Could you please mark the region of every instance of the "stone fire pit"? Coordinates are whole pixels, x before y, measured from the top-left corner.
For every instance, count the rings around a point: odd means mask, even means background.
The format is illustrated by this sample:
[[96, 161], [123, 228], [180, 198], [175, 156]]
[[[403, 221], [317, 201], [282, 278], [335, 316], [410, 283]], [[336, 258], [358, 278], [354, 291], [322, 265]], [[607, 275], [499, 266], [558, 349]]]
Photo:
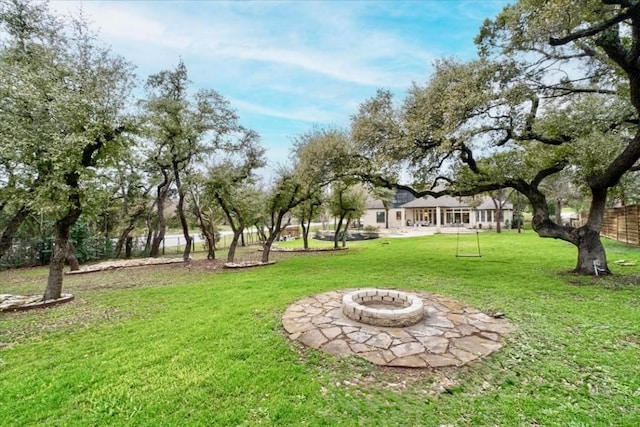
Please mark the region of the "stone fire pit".
[[282, 324], [289, 338], [310, 347], [337, 356], [354, 356], [363, 358], [376, 365], [400, 367], [425, 368], [458, 367], [481, 359], [502, 348], [502, 338], [514, 330], [514, 326], [501, 315], [495, 317], [453, 299], [440, 295], [417, 291], [410, 294], [401, 291], [365, 288], [329, 292], [307, 297], [290, 304], [282, 316]]
[[343, 313], [350, 319], [363, 323], [371, 325], [387, 327], [404, 327], [414, 325], [422, 320], [424, 316], [424, 305], [423, 300], [414, 295], [394, 290], [378, 289], [362, 289], [343, 295], [342, 304]]

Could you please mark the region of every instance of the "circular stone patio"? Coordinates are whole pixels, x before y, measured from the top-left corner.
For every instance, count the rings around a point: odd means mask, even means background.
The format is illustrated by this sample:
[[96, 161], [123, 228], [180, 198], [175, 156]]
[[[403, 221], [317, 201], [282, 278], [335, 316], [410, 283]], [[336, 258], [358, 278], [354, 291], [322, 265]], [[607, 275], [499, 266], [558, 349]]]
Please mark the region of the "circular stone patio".
[[356, 289], [341, 291], [333, 291], [301, 299], [288, 307], [282, 317], [283, 326], [291, 339], [336, 356], [359, 356], [377, 365], [399, 367], [432, 368], [461, 366], [484, 357], [501, 348], [501, 338], [515, 329], [507, 320], [490, 316], [450, 298], [422, 292], [408, 292], [419, 297], [424, 301], [425, 313], [424, 319], [415, 325], [401, 328], [372, 326], [349, 319], [342, 313], [342, 296]]

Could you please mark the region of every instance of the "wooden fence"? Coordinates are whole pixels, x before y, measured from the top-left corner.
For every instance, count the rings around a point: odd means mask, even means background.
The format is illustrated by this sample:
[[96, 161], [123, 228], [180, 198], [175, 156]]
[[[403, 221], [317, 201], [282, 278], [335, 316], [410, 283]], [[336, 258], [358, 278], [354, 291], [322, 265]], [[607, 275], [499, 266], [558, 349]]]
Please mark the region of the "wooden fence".
[[[601, 232], [601, 236], [610, 238], [636, 246], [640, 246], [640, 205], [629, 205], [621, 207], [607, 209], [604, 214]], [[586, 223], [589, 212], [583, 211], [580, 215], [580, 225]]]

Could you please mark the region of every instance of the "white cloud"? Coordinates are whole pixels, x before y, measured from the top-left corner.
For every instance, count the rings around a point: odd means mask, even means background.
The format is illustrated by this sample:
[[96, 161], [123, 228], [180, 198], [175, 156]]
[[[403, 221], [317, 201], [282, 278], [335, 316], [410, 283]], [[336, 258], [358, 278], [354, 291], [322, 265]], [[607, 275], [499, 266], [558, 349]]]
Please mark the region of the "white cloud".
[[[426, 68], [434, 57], [420, 47], [399, 38], [391, 32], [365, 28], [354, 20], [353, 14], [331, 12], [321, 3], [296, 4], [289, 13], [277, 3], [271, 6], [259, 3], [243, 4], [201, 3], [202, 14], [183, 13], [179, 3], [130, 2], [81, 2], [83, 10], [100, 30], [102, 36], [112, 43], [133, 49], [138, 44], [144, 44], [149, 50], [166, 49], [185, 55], [191, 55], [221, 63], [231, 60], [250, 62], [260, 62], [290, 66], [303, 71], [316, 73], [341, 81], [363, 85], [393, 87], [406, 86], [411, 80], [411, 72], [401, 71], [406, 66]], [[275, 19], [256, 19], [256, 14], [240, 13], [255, 5], [265, 13], [276, 13]], [[56, 9], [64, 11], [77, 10], [79, 2], [53, 2]], [[388, 70], [389, 62], [396, 62], [402, 58], [396, 70]], [[330, 13], [331, 19], [321, 19]]]
[[231, 104], [241, 110], [248, 112], [256, 113], [267, 116], [312, 123], [326, 123], [334, 121], [343, 117], [328, 111], [324, 111], [320, 108], [313, 107], [303, 108], [297, 108], [293, 111], [272, 108], [261, 105], [233, 98], [230, 98]]
[[373, 96], [378, 87], [390, 88], [399, 95], [414, 81], [426, 81], [433, 60], [443, 54], [469, 56], [473, 54], [472, 35], [480, 24], [479, 17], [486, 8], [500, 8], [500, 1], [469, 5], [456, 1], [392, 1], [226, 1], [131, 1], [52, 1], [50, 7], [62, 13], [77, 12], [79, 6], [100, 32], [100, 38], [118, 53], [136, 64], [142, 77], [176, 65], [180, 56], [184, 59], [195, 88], [216, 89], [231, 100], [232, 105], [239, 110], [242, 123], [259, 132], [270, 149], [270, 158], [280, 157], [288, 145], [290, 137], [314, 124], [348, 125], [349, 117], [366, 98]]
[[141, 43], [150, 44], [177, 49], [186, 49], [190, 43], [189, 38], [172, 32], [167, 26], [157, 19], [153, 19], [131, 5], [123, 2], [113, 3], [65, 1], [56, 1], [51, 3], [52, 9], [64, 14], [76, 14], [81, 10], [99, 32], [102, 38], [121, 40], [131, 43]]

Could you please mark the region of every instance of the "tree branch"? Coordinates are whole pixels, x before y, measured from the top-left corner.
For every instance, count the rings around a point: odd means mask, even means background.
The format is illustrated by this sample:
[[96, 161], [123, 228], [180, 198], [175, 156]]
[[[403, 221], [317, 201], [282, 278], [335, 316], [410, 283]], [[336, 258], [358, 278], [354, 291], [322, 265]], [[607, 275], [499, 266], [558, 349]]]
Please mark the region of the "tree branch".
[[[623, 21], [634, 15], [640, 8], [640, 2], [632, 5], [627, 1], [625, 6], [630, 8], [628, 10], [610, 19], [595, 25], [591, 27], [568, 34], [567, 36], [558, 38], [554, 37], [549, 37], [549, 44], [552, 46], [557, 46], [564, 45], [579, 39], [592, 36], [602, 32]], [[621, 2], [625, 0], [618, 0]]]
[[629, 0], [602, 0], [602, 3], [612, 5], [619, 5], [623, 7], [631, 7], [633, 6], [633, 2]]
[[568, 160], [561, 160], [554, 165], [546, 169], [539, 171], [531, 182], [531, 187], [537, 189], [541, 182], [545, 178], [561, 171], [568, 165]]
[[470, 167], [469, 168], [475, 173], [479, 175], [480, 171], [474, 158], [472, 150], [463, 143], [460, 143], [460, 149], [461, 153], [459, 158]]

